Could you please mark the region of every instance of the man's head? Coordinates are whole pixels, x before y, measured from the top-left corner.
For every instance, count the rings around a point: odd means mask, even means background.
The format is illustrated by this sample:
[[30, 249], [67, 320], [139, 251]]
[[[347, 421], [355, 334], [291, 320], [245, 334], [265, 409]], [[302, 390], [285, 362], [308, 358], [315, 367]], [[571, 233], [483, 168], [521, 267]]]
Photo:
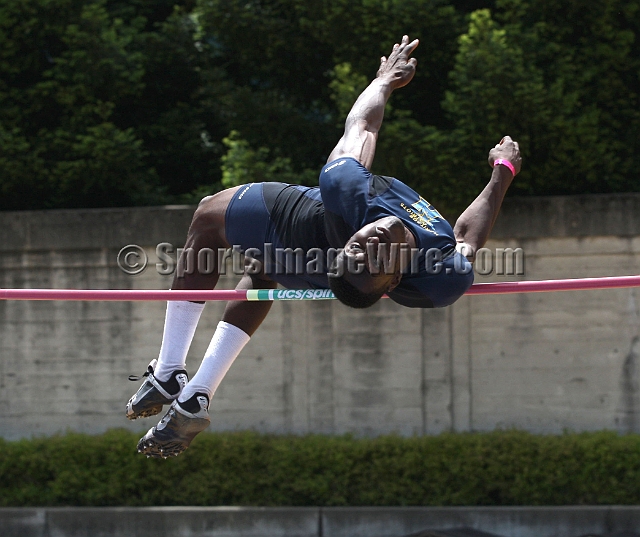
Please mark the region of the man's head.
[[401, 279], [400, 257], [399, 252], [400, 246], [406, 242], [405, 227], [400, 219], [390, 216], [375, 221], [358, 230], [346, 243], [343, 250], [338, 255], [328, 274], [329, 285], [335, 296], [346, 305], [356, 308], [367, 308], [379, 300], [384, 294], [397, 286]]

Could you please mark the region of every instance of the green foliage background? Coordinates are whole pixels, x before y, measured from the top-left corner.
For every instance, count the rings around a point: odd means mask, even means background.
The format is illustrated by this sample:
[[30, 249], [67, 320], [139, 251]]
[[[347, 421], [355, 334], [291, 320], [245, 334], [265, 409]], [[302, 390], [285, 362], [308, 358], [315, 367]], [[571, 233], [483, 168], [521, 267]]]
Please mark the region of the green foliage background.
[[640, 500], [640, 436], [604, 432], [555, 435], [537, 435], [516, 431], [502, 431], [407, 438], [388, 436], [367, 439], [347, 436], [274, 436], [251, 433], [201, 433], [182, 456], [166, 460], [148, 459], [134, 451], [138, 436], [122, 430], [113, 430], [98, 436], [71, 434], [56, 437], [10, 442], [0, 439], [0, 506], [94, 506], [205, 505], [284, 506], [553, 505], [637, 504]]
[[379, 60], [404, 33], [422, 40], [415, 54], [420, 64], [414, 81], [391, 97], [373, 171], [400, 177], [445, 211], [457, 211], [473, 198], [488, 179], [487, 152], [505, 133], [520, 141], [525, 164], [510, 194], [535, 195], [639, 191], [640, 139], [640, 0], [222, 0], [0, 0], [0, 209], [115, 206], [191, 202], [227, 186], [249, 181], [274, 180], [312, 184], [337, 139], [350, 104], [376, 72]]

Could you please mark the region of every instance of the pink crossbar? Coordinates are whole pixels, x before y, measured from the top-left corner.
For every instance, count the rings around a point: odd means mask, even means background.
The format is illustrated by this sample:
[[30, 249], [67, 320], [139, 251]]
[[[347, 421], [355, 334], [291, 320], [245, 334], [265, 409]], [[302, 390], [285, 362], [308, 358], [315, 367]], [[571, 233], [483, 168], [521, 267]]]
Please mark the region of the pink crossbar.
[[[247, 290], [180, 291], [176, 290], [91, 290], [69, 289], [0, 289], [0, 300], [111, 301], [226, 301], [247, 300]], [[586, 290], [640, 287], [640, 275], [632, 276], [552, 280], [484, 283], [475, 284], [465, 293], [469, 295], [500, 294]]]

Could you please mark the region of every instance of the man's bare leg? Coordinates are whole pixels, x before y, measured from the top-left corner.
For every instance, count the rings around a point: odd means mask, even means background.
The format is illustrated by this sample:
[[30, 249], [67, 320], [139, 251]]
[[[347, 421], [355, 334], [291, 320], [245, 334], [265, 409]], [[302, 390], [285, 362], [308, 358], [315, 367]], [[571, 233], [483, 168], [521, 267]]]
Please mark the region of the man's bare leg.
[[[476, 252], [483, 247], [487, 240], [497, 217], [505, 195], [514, 177], [510, 169], [503, 165], [498, 165], [493, 168], [490, 181], [480, 194], [459, 217], [454, 227], [454, 234], [457, 242], [463, 249], [462, 253], [472, 262], [475, 258]], [[497, 159], [507, 159], [514, 167], [516, 174], [521, 168], [521, 159], [518, 144], [512, 140], [509, 136], [505, 136], [489, 153], [489, 163], [492, 167]]]
[[[223, 317], [217, 327], [197, 373], [175, 396], [170, 408], [158, 424], [150, 429], [138, 443], [138, 451], [152, 457], [175, 456], [187, 449], [194, 437], [210, 425], [208, 410], [210, 401], [220, 383], [239, 354], [267, 315], [271, 307], [272, 302], [252, 302], [232, 301], [227, 303]], [[174, 279], [173, 289], [212, 289], [220, 278], [218, 267], [210, 274], [201, 274], [193, 266], [189, 267], [188, 256], [192, 256], [191, 265], [203, 248], [210, 248], [217, 252], [218, 248], [228, 248], [224, 227], [224, 216], [233, 192], [225, 191], [219, 195], [203, 200], [195, 214], [189, 232], [183, 255], [179, 262], [179, 271]], [[277, 285], [257, 269], [253, 260], [247, 259], [245, 263], [245, 272], [236, 289], [272, 289]], [[177, 304], [205, 307], [202, 303], [184, 302]], [[185, 358], [191, 339], [183, 342]], [[177, 356], [167, 356], [167, 362], [176, 362]]]
[[[178, 261], [172, 284], [172, 290], [210, 290], [215, 288], [219, 279], [219, 267], [215, 266], [210, 273], [201, 273], [197, 268], [197, 261], [200, 251], [205, 248], [211, 249], [214, 253], [212, 261], [217, 264], [218, 260], [217, 252], [220, 248], [225, 249], [229, 247], [225, 237], [224, 220], [227, 207], [237, 188], [233, 188], [203, 199], [196, 210], [189, 228], [183, 252]], [[161, 348], [154, 373], [156, 380], [165, 381], [178, 370], [184, 370], [186, 366], [186, 357], [194, 335], [201, 314], [204, 309], [204, 302], [168, 301]]]
[[[179, 403], [185, 402], [197, 393], [206, 394], [210, 401], [221, 382], [231, 366], [251, 337], [266, 317], [273, 303], [269, 301], [260, 302], [230, 301], [227, 305], [196, 375], [189, 382], [178, 398]], [[235, 289], [271, 289], [276, 287], [276, 283], [260, 275], [245, 274], [237, 285]]]
[[[227, 305], [198, 371], [177, 398], [183, 404], [198, 393], [203, 394], [210, 400], [235, 359], [261, 324], [271, 309], [272, 302], [229, 301]], [[277, 284], [269, 278], [255, 265], [256, 261], [248, 258], [245, 261], [245, 272], [235, 289], [273, 289]], [[194, 231], [190, 231], [190, 238], [186, 246], [198, 249], [202, 238], [206, 238], [220, 229], [220, 224], [214, 220], [209, 225], [201, 222]], [[192, 286], [207, 286], [209, 282], [202, 276], [197, 279], [190, 279], [186, 284]], [[217, 283], [218, 275], [216, 270], [215, 281]]]
[[[145, 375], [146, 379], [138, 391], [127, 403], [126, 414], [129, 419], [152, 416], [160, 412], [163, 406], [177, 398], [187, 384], [186, 359], [205, 302], [169, 301], [167, 307], [162, 343], [158, 359], [152, 361]], [[173, 290], [209, 290], [215, 287], [219, 279], [219, 269], [216, 265], [211, 272], [203, 273], [197, 270], [198, 255], [205, 247], [214, 251], [213, 262], [218, 263], [217, 251], [230, 247], [226, 239], [224, 219], [227, 207], [238, 187], [204, 198], [193, 215], [184, 250], [178, 262], [172, 285]], [[229, 319], [222, 317], [248, 336], [252, 335], [267, 314], [270, 303], [233, 303], [228, 304]], [[268, 288], [274, 284], [258, 278], [245, 278], [241, 280], [238, 288], [247, 288], [252, 285]]]
[[[129, 400], [126, 406], [126, 417], [131, 420], [155, 415], [162, 411], [162, 407], [176, 399], [187, 384], [186, 357], [204, 306], [204, 302], [170, 301], [167, 304], [162, 342], [158, 358], [151, 361], [144, 375], [145, 379], [139, 389]], [[219, 272], [217, 267], [209, 274], [200, 273], [195, 267], [198, 253], [204, 248], [210, 248], [215, 252], [220, 248], [228, 248], [224, 228], [224, 219], [227, 206], [236, 189], [230, 189], [202, 200], [195, 212], [188, 233], [185, 248], [178, 262], [171, 289], [213, 289], [218, 282]], [[217, 255], [213, 255], [213, 262], [217, 262]]]

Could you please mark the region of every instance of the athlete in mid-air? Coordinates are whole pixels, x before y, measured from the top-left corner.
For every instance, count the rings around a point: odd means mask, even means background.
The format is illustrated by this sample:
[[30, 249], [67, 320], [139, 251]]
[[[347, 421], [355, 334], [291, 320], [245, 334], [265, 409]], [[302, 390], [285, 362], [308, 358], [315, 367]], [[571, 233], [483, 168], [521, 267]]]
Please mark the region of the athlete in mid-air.
[[[519, 145], [507, 136], [489, 151], [489, 163], [493, 169], [488, 185], [457, 220], [454, 228], [422, 197], [398, 179], [370, 174], [378, 135], [382, 123], [385, 105], [393, 91], [408, 84], [414, 76], [417, 61], [410, 56], [419, 43], [404, 36], [387, 58], [383, 57], [376, 77], [357, 99], [347, 118], [344, 133], [319, 175], [319, 188], [277, 183], [254, 183], [235, 187], [203, 199], [194, 213], [184, 250], [195, 256], [204, 249], [240, 247], [246, 253], [245, 270], [237, 289], [275, 289], [278, 283], [287, 288], [330, 288], [338, 299], [351, 307], [370, 307], [385, 294], [398, 303], [410, 307], [442, 307], [454, 303], [473, 282], [472, 262], [476, 251], [483, 246], [494, 223], [505, 194], [521, 164]], [[209, 425], [208, 404], [230, 366], [267, 315], [272, 302], [229, 301], [196, 375], [188, 381], [185, 359], [205, 303], [170, 301], [167, 306], [160, 356], [148, 366], [144, 382], [126, 406], [126, 415], [130, 420], [159, 414], [165, 404], [171, 406], [162, 419], [138, 443], [138, 451], [153, 457], [175, 456], [185, 450], [195, 436]], [[184, 253], [171, 288], [178, 290], [212, 290], [219, 279], [219, 270], [203, 272], [185, 270], [186, 257]], [[287, 268], [271, 253], [287, 247], [321, 255], [323, 263], [311, 263], [303, 271]]]

